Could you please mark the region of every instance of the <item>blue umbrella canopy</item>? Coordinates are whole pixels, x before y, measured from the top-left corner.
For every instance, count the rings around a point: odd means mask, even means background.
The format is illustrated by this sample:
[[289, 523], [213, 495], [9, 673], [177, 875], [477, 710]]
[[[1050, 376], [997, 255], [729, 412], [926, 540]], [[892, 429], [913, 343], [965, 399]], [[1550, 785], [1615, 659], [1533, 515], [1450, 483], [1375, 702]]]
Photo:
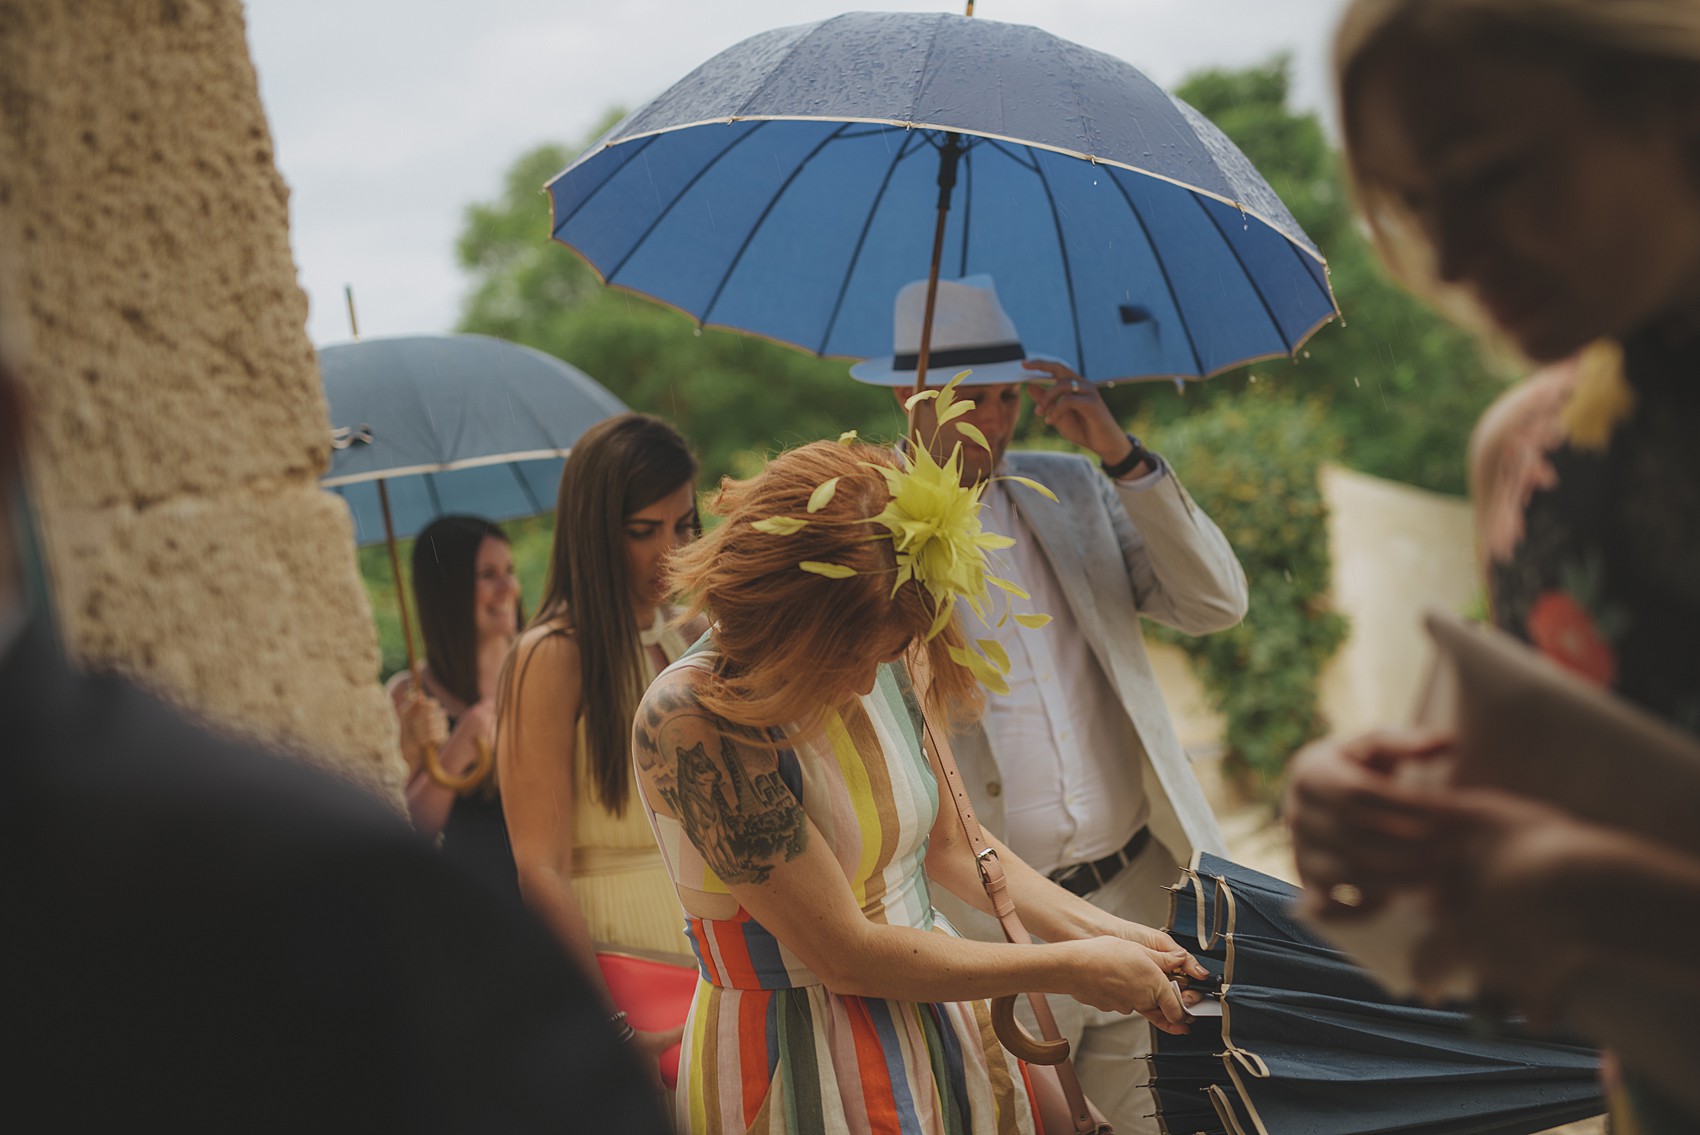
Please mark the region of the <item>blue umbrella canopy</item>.
[[353, 516], [358, 544], [381, 542], [386, 537], [376, 484], [387, 481], [397, 539], [411, 537], [439, 515], [462, 512], [497, 521], [551, 511], [564, 457], [583, 432], [597, 422], [628, 409], [614, 395], [570, 364], [530, 348], [482, 335], [423, 335], [365, 339], [321, 347], [319, 354], [333, 435], [332, 465], [320, 484], [345, 497]]
[[850, 13], [822, 22], [760, 33], [713, 58], [615, 127], [549, 183], [555, 238], [580, 253], [608, 283], [645, 294], [712, 324], [784, 341], [819, 355], [864, 358], [891, 352], [893, 298], [901, 285], [928, 274], [943, 153], [957, 146], [940, 270], [945, 277], [991, 274], [1030, 351], [1061, 357], [1089, 378], [1203, 377], [1260, 358], [1289, 354], [1336, 312], [1321, 254], [1245, 156], [1204, 117], [1121, 60], [1030, 27], [947, 14]]
[[1298, 891], [1286, 883], [1213, 856], [1200, 855], [1172, 893], [1170, 929], [1178, 942], [1198, 956], [1213, 975], [1220, 1015], [1199, 1014], [1188, 1036], [1174, 1037], [1154, 1031], [1153, 1082], [1162, 1129], [1172, 1135], [1272, 1135], [1292, 1131], [1333, 1135], [1397, 1132], [1418, 1135], [1526, 1135], [1602, 1112], [1597, 1053], [1579, 1045], [1521, 1035], [1509, 1023], [1492, 1032], [1465, 1013], [1394, 1001], [1343, 955], [1305, 930], [1291, 915]]

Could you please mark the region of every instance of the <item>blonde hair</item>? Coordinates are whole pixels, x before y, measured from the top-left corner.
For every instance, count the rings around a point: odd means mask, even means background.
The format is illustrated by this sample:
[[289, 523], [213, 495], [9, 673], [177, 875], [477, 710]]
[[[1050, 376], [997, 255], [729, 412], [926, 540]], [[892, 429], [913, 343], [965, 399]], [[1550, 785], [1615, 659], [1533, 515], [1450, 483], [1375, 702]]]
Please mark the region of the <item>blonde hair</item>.
[[[976, 680], [948, 654], [966, 644], [955, 617], [929, 642], [924, 637], [934, 618], [931, 600], [913, 579], [894, 589], [896, 559], [889, 531], [869, 521], [890, 499], [890, 488], [876, 466], [898, 467], [892, 451], [870, 445], [817, 442], [778, 455], [760, 474], [745, 480], [725, 479], [709, 507], [723, 522], [697, 542], [676, 552], [668, 562], [669, 586], [690, 599], [689, 616], [708, 611], [716, 621], [715, 642], [724, 665], [697, 694], [703, 707], [732, 723], [760, 727], [797, 723], [811, 725], [878, 659], [871, 654], [882, 634], [911, 636], [906, 658], [922, 680], [928, 712], [936, 721], [960, 724], [972, 719], [984, 702]], [[778, 516], [805, 516], [813, 490], [833, 477], [840, 478], [835, 496], [800, 532], [783, 536], [756, 531], [751, 522]], [[813, 560], [845, 565], [858, 573], [846, 578], [828, 578], [800, 569], [799, 562]]]
[[1690, 0], [1348, 0], [1334, 39], [1334, 70], [1349, 189], [1378, 254], [1395, 279], [1460, 322], [1485, 330], [1486, 320], [1463, 295], [1439, 281], [1431, 245], [1403, 203], [1359, 167], [1357, 140], [1366, 126], [1358, 112], [1358, 88], [1377, 56], [1415, 41], [1433, 45], [1450, 44], [1567, 70], [1607, 108], [1627, 108], [1650, 92], [1674, 89], [1700, 90], [1700, 4]]

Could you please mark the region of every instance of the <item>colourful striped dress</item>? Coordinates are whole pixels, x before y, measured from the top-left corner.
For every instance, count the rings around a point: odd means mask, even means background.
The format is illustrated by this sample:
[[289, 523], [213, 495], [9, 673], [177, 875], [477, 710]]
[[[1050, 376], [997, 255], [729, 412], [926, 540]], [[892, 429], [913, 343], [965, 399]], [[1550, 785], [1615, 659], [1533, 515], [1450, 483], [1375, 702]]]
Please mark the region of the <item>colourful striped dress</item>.
[[[701, 974], [682, 1042], [675, 1120], [686, 1135], [849, 1133], [884, 1135], [1001, 1135], [1035, 1129], [1024, 1068], [995, 1040], [985, 1002], [913, 1003], [832, 994], [789, 950], [741, 908], [732, 920], [687, 919], [687, 929]], [[935, 780], [920, 742], [920, 714], [906, 670], [900, 665], [885, 665], [871, 694], [862, 699], [878, 745], [858, 747], [836, 713], [810, 738], [791, 733], [780, 756], [779, 784], [733, 780], [732, 793], [790, 791], [832, 850], [865, 914], [871, 921], [953, 933], [931, 906], [924, 865], [928, 836], [940, 801]], [[726, 894], [674, 817], [649, 810], [658, 843], [676, 885], [700, 892]], [[700, 647], [669, 668], [712, 666], [712, 650]]]

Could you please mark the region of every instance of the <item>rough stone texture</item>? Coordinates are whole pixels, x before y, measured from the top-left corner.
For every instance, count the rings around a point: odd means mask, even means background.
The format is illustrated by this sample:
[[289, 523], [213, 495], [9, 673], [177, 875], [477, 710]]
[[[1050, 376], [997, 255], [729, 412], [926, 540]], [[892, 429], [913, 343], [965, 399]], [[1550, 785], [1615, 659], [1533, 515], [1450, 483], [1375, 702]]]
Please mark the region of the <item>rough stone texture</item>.
[[400, 761], [387, 711], [375, 686], [376, 644], [341, 507], [313, 488], [327, 458], [325, 406], [287, 236], [287, 191], [275, 167], [238, 0], [0, 0], [0, 226], [25, 309], [6, 316], [21, 326], [26, 352], [21, 369], [33, 409], [30, 470], [63, 627], [74, 651], [88, 661], [123, 669], [220, 723], [304, 752], [399, 804]]

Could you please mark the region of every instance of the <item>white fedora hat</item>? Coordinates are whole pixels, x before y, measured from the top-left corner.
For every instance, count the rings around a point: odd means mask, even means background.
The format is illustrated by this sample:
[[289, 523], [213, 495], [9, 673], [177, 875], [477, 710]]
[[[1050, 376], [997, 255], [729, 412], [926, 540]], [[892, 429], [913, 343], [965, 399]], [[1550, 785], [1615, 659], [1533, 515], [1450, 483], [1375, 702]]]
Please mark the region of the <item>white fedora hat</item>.
[[[1043, 373], [1023, 368], [1024, 357], [1063, 362], [1050, 356], [1026, 352], [1013, 323], [999, 302], [992, 277], [982, 274], [938, 282], [928, 366], [928, 386], [942, 386], [965, 368], [971, 372], [962, 385], [990, 385], [1044, 379]], [[849, 368], [853, 378], [872, 384], [899, 387], [914, 386], [928, 280], [922, 279], [906, 285], [897, 292], [894, 308], [894, 355], [864, 361]]]

